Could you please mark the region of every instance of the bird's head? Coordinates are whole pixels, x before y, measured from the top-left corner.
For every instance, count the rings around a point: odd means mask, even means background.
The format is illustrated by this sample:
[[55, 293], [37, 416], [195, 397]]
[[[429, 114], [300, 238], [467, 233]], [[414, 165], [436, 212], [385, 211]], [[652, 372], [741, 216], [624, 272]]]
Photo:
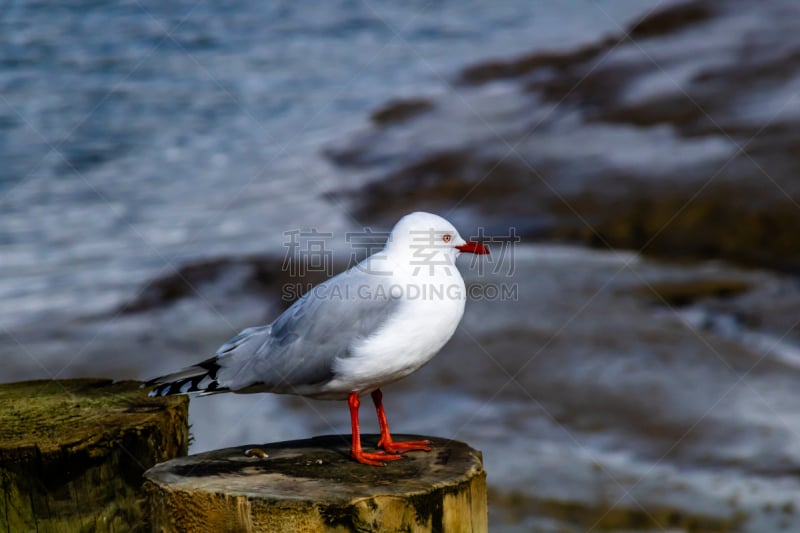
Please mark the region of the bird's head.
[[482, 243], [464, 240], [453, 225], [448, 221], [440, 216], [425, 212], [413, 212], [403, 217], [397, 222], [392, 230], [386, 246], [386, 252], [396, 258], [406, 258], [412, 265], [417, 264], [423, 267], [427, 265], [432, 267], [438, 264], [453, 264], [459, 253], [488, 254], [489, 250]]

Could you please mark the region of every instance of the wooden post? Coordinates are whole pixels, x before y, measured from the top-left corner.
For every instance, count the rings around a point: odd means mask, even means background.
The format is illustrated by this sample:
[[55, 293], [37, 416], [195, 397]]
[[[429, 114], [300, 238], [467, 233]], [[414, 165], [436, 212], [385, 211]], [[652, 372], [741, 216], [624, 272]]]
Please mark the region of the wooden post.
[[[431, 439], [434, 450], [430, 452], [409, 452], [404, 459], [388, 463], [385, 467], [365, 466], [349, 458], [350, 435], [339, 435], [258, 446], [268, 458], [248, 457], [245, 453], [249, 446], [224, 449], [172, 460], [150, 469], [145, 475], [150, 530], [161, 532], [369, 532], [487, 532], [487, 495], [481, 453], [460, 442], [428, 437], [397, 435], [396, 440]], [[365, 448], [375, 448], [378, 436], [362, 435]]]
[[142, 473], [155, 463], [186, 453], [188, 438], [188, 400], [182, 397], [148, 398], [138, 383], [96, 379], [54, 380], [0, 384], [0, 531], [75, 532], [131, 531], [142, 528], [141, 489]]

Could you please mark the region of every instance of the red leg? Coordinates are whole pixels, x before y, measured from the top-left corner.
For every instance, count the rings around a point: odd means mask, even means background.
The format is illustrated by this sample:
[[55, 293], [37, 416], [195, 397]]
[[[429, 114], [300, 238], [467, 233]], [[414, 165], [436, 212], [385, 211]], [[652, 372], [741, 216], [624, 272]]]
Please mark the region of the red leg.
[[382, 392], [378, 389], [371, 393], [375, 406], [380, 427], [381, 436], [378, 445], [388, 452], [399, 453], [418, 450], [425, 451], [431, 451], [430, 441], [426, 440], [403, 442], [394, 442], [391, 436], [386, 415], [382, 403]]
[[357, 393], [351, 393], [348, 399], [349, 409], [350, 407], [352, 437], [351, 454], [354, 459], [360, 463], [375, 466], [385, 466], [384, 461], [397, 460], [402, 459], [403, 455], [382, 452], [374, 453], [367, 453], [363, 451], [361, 447], [359, 422], [358, 413], [360, 402]]

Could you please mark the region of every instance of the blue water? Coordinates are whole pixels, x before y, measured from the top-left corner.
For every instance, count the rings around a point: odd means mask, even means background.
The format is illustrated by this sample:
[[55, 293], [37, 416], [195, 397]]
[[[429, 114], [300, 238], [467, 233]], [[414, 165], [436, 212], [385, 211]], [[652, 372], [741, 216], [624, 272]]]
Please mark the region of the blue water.
[[[148, 281], [194, 259], [255, 253], [284, 254], [285, 231], [308, 226], [340, 235], [363, 226], [325, 192], [357, 187], [362, 176], [347, 175], [327, 161], [321, 151], [367, 127], [369, 112], [392, 98], [434, 95], [438, 104], [471, 91], [451, 84], [459, 68], [486, 57], [506, 57], [535, 49], [566, 49], [614, 32], [666, 0], [358, 1], [113, 2], [0, 0], [0, 362], [0, 381], [97, 375], [121, 379], [144, 379], [202, 360], [240, 328], [268, 321], [275, 313], [260, 297], [209, 284], [193, 299], [148, 313], [122, 315], [109, 311], [135, 296]], [[652, 507], [770, 515], [749, 530], [770, 532], [779, 521], [796, 530], [796, 520], [780, 509], [800, 493], [795, 477], [800, 423], [792, 385], [797, 359], [793, 343], [780, 347], [781, 364], [743, 375], [733, 372], [714, 348], [749, 368], [749, 356], [763, 358], [781, 342], [758, 331], [706, 338], [704, 330], [715, 310], [691, 309], [678, 318], [641, 307], [627, 295], [646, 280], [692, 279], [687, 265], [630, 264], [632, 257], [523, 243], [515, 259], [521, 297], [512, 303], [470, 301], [459, 333], [432, 365], [386, 391], [393, 429], [463, 439], [483, 450], [492, 488], [544, 499], [607, 503], [632, 495]], [[272, 395], [222, 395], [191, 400], [193, 451], [348, 431], [348, 412], [339, 404]], [[705, 152], [701, 139], [682, 140], [681, 153], [653, 141], [635, 147], [637, 131], [615, 141], [623, 167]], [[755, 304], [781, 299], [781, 309], [795, 309], [796, 296], [770, 277]], [[671, 442], [661, 458], [662, 428], [676, 430], [681, 440], [697, 428], [673, 458]], [[594, 128], [580, 136], [584, 159], [606, 148]], [[508, 93], [514, 86], [491, 87], [470, 102]], [[639, 404], [655, 406], [644, 425], [635, 418]], [[495, 510], [492, 530], [527, 531], [525, 523], [499, 527]], [[376, 432], [376, 421], [364, 409], [364, 431]], [[534, 365], [527, 346], [545, 344]], [[508, 379], [518, 368], [525, 387]], [[672, 138], [661, 128], [653, 139]], [[450, 126], [449, 135], [468, 134]]]
[[460, 66], [487, 56], [506, 56], [537, 48], [560, 48], [595, 39], [664, 2], [633, 0], [403, 2], [363, 1], [265, 2], [256, 0], [204, 3], [189, 1], [6, 1], [0, 8], [0, 297], [0, 327], [9, 329], [56, 314], [79, 315], [109, 309], [135, 292], [145, 281], [192, 258], [279, 249], [287, 227], [319, 226], [331, 231], [358, 227], [341, 206], [322, 200], [321, 194], [349, 183], [320, 156], [320, 147], [365, 125], [369, 111], [392, 97], [444, 93], [455, 90], [449, 83]]

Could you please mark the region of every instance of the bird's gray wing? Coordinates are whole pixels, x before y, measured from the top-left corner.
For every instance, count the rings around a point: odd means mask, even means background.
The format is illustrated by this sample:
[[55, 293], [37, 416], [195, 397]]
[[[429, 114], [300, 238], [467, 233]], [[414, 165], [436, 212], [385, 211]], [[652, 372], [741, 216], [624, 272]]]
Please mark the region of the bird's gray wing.
[[371, 274], [356, 267], [314, 287], [269, 325], [244, 330], [218, 350], [216, 362], [219, 367], [217, 378], [220, 386], [234, 390], [254, 388], [276, 392], [292, 392], [294, 388], [324, 383], [333, 377], [333, 366], [335, 359], [347, 356], [355, 341], [369, 336], [388, 320], [400, 303], [399, 298], [390, 296], [390, 277]]

